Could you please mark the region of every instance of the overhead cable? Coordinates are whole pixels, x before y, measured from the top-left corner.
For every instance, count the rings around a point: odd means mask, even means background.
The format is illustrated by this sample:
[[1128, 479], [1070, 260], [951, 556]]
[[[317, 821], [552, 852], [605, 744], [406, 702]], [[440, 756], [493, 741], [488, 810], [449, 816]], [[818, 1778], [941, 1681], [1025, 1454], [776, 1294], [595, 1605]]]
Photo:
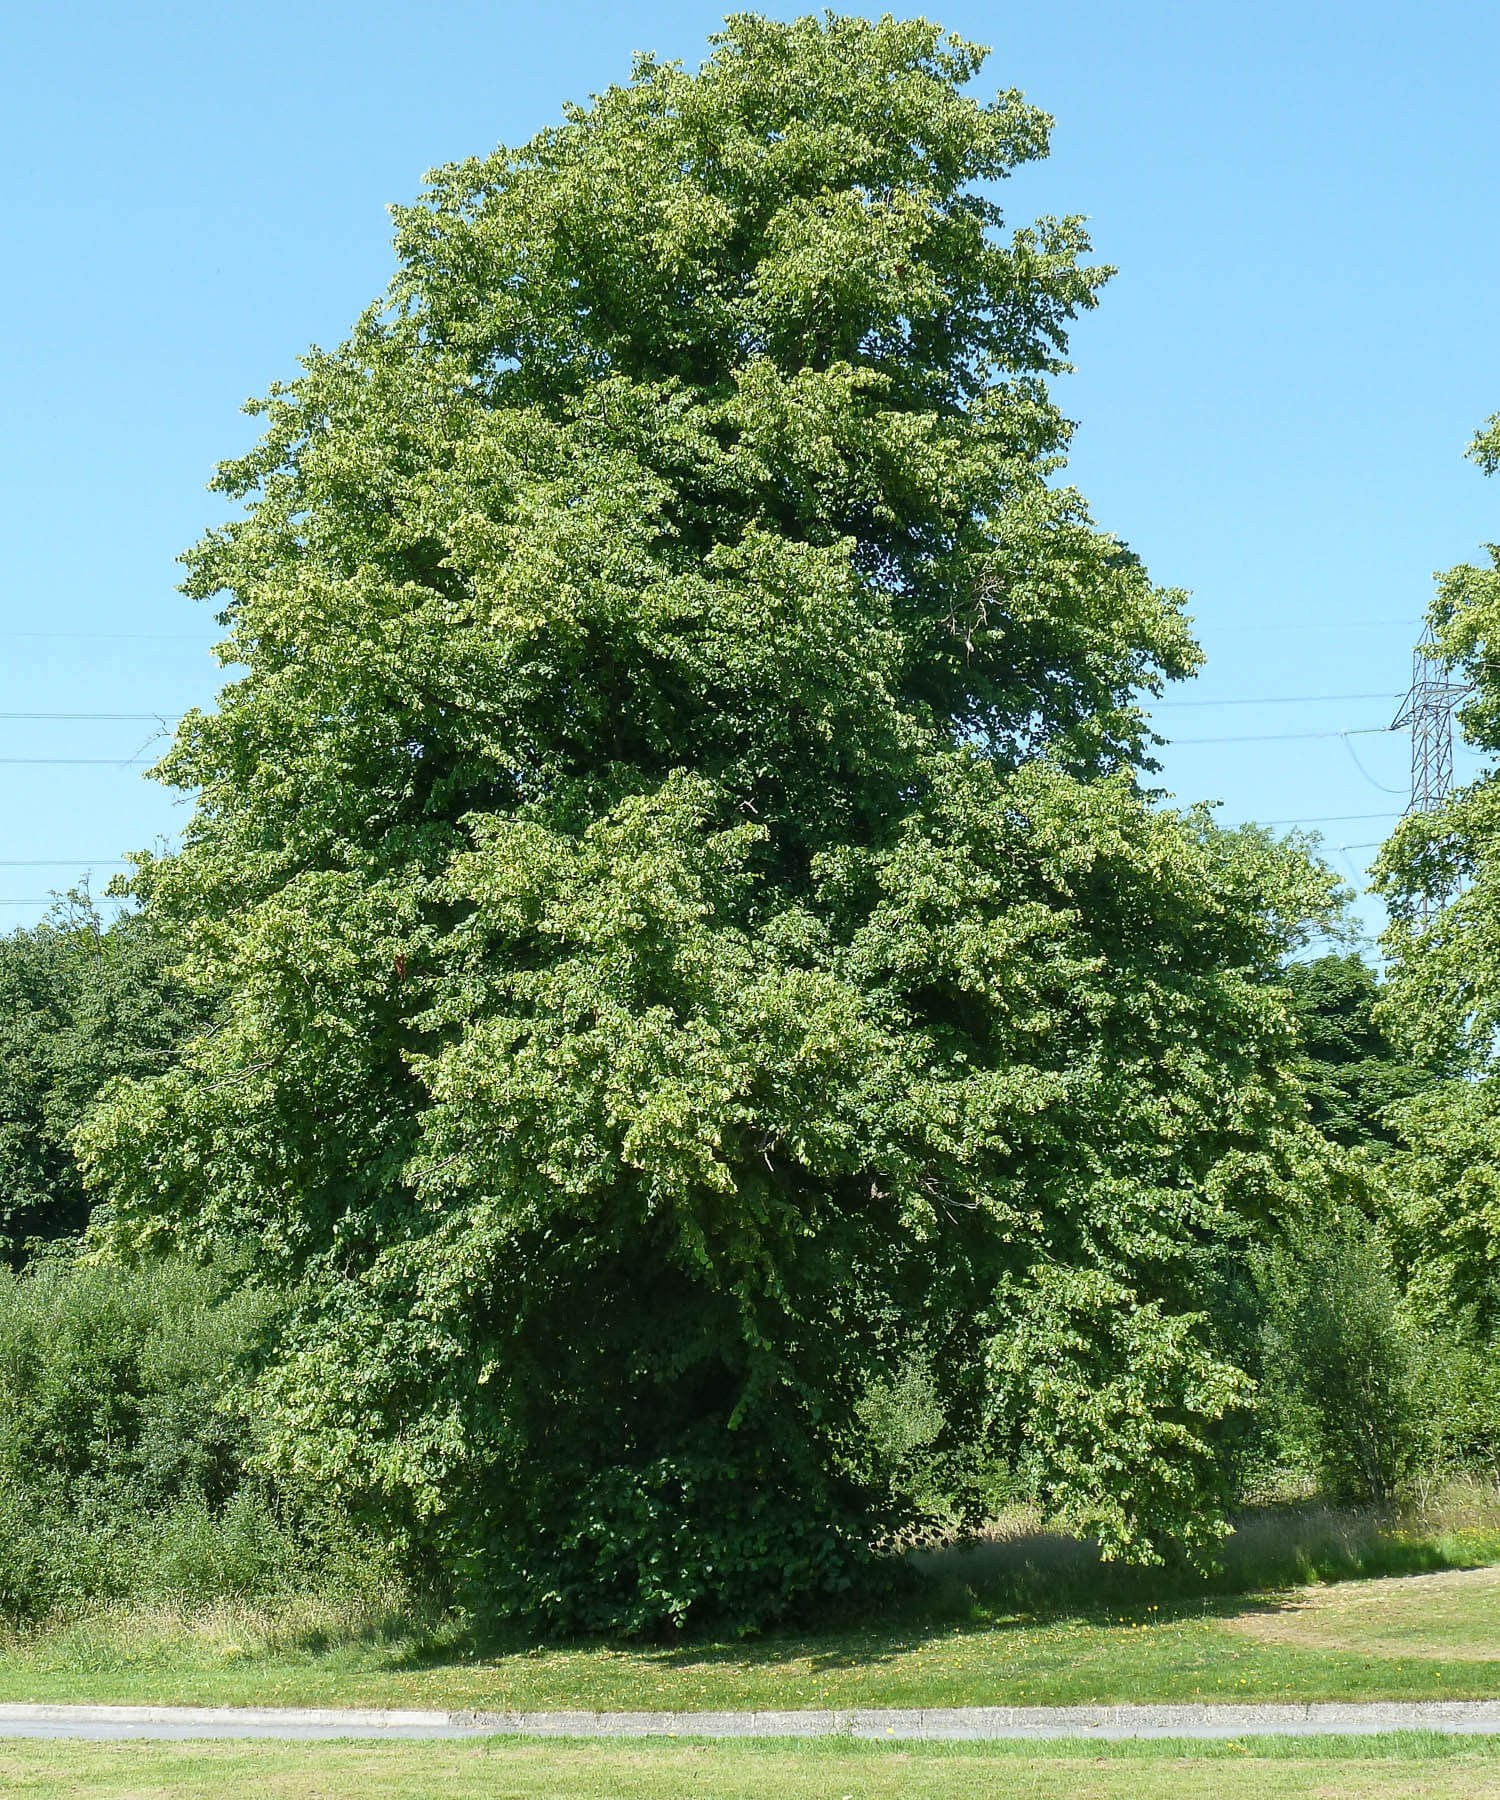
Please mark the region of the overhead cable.
[[0, 639], [45, 639], [154, 642], [171, 641], [203, 643], [203, 635], [184, 633], [143, 633], [57, 630], [0, 630]]
[[1378, 780], [1368, 772], [1359, 758], [1352, 744], [1348, 742], [1346, 736], [1344, 745], [1358, 772], [1369, 785], [1381, 792], [1393, 795], [1404, 795], [1408, 793], [1408, 787], [1393, 787]]
[[1377, 819], [1399, 817], [1400, 813], [1391, 810], [1371, 814], [1355, 815], [1323, 815], [1264, 821], [1258, 820], [1253, 823], [1273, 826], [1309, 825], [1337, 822], [1363, 822]]
[[[64, 896], [55, 891], [43, 895], [0, 898], [0, 906], [9, 907], [20, 906], [49, 905]], [[109, 904], [124, 905], [125, 901], [106, 895], [96, 895], [92, 897], [96, 904]]]
[[1362, 728], [1266, 734], [1254, 734], [1201, 738], [1170, 738], [1167, 745], [1199, 745], [1345, 738], [1355, 735], [1388, 735], [1393, 728], [1388, 725]]
[[1384, 691], [1376, 693], [1287, 696], [1237, 697], [1218, 699], [1168, 700], [1160, 701], [1146, 699], [1142, 703], [1146, 710], [1153, 711], [1168, 707], [1205, 707], [1336, 702], [1341, 703], [1374, 700], [1400, 700], [1401, 694]]
[[1269, 621], [1251, 624], [1225, 625], [1211, 625], [1200, 619], [1191, 620], [1196, 628], [1227, 634], [1239, 634], [1296, 631], [1329, 631], [1402, 628], [1411, 632], [1414, 638], [1421, 632], [1421, 622], [1408, 619], [1381, 619]]

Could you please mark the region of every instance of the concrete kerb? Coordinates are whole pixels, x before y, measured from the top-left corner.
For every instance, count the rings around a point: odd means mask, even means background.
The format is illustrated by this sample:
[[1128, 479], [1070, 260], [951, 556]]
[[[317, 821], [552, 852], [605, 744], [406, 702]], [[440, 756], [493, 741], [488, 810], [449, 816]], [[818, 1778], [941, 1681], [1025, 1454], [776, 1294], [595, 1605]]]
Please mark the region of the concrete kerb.
[[568, 1738], [806, 1738], [839, 1736], [876, 1741], [958, 1741], [1181, 1738], [1204, 1739], [1270, 1735], [1303, 1736], [1421, 1730], [1448, 1733], [1500, 1734], [1500, 1701], [1468, 1701], [1203, 1705], [1178, 1704], [1065, 1707], [1003, 1707], [725, 1712], [516, 1712], [0, 1704], [0, 1736], [81, 1738], [95, 1740], [222, 1738], [337, 1739], [419, 1739], [509, 1736]]

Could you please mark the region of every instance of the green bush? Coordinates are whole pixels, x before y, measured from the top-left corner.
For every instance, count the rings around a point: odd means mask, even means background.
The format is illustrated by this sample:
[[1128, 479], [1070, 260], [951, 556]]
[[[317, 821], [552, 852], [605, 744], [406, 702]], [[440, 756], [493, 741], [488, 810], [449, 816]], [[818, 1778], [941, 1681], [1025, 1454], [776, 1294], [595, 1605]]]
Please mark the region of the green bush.
[[159, 1507], [191, 1493], [211, 1505], [222, 1504], [240, 1481], [243, 1430], [224, 1400], [272, 1309], [266, 1296], [250, 1287], [233, 1288], [221, 1272], [175, 1261], [128, 1269], [59, 1256], [42, 1260], [21, 1276], [0, 1269], [0, 1479], [84, 1507], [111, 1497], [143, 1507]]
[[1407, 1318], [1385, 1248], [1367, 1221], [1355, 1220], [1272, 1255], [1265, 1265], [1266, 1314], [1262, 1399], [1274, 1450], [1282, 1464], [1304, 1471], [1329, 1498], [1388, 1504], [1431, 1446], [1431, 1430], [1421, 1404], [1423, 1344]]
[[480, 1545], [461, 1566], [467, 1578], [460, 1591], [474, 1620], [484, 1629], [506, 1620], [554, 1634], [667, 1634], [706, 1617], [719, 1629], [744, 1635], [768, 1620], [808, 1617], [827, 1602], [883, 1592], [892, 1575], [873, 1559], [846, 1514], [839, 1515], [811, 1482], [804, 1503], [792, 1501], [793, 1484], [751, 1440], [742, 1459], [713, 1454], [711, 1443], [631, 1468], [616, 1465], [581, 1475], [572, 1493], [546, 1480], [516, 1484], [510, 1516], [459, 1519], [454, 1522], [464, 1541]]
[[242, 1597], [317, 1586], [346, 1588], [389, 1580], [390, 1561], [317, 1497], [280, 1490], [254, 1470], [256, 1433], [243, 1405], [244, 1375], [275, 1310], [271, 1297], [216, 1270], [172, 1260], [128, 1268], [55, 1254], [35, 1262], [20, 1276], [0, 1269], [0, 1617], [17, 1621], [78, 1609], [99, 1600]]
[[192, 991], [174, 971], [177, 952], [154, 918], [128, 912], [107, 925], [85, 889], [70, 892], [39, 925], [0, 936], [0, 1259], [18, 1267], [48, 1243], [83, 1231], [91, 1215], [71, 1137], [106, 1082], [122, 1076], [148, 1076], [172, 1065], [179, 1044], [208, 1021], [215, 1003], [207, 993]]
[[[955, 1468], [953, 1455], [943, 1453], [948, 1421], [937, 1386], [927, 1361], [913, 1357], [892, 1378], [871, 1381], [855, 1412], [864, 1440], [864, 1477], [889, 1489], [894, 1512], [905, 1521], [928, 1521], [937, 1530], [960, 1523], [965, 1515], [961, 1499], [964, 1471]], [[923, 1535], [919, 1526], [908, 1525], [904, 1535], [909, 1539]]]
[[1475, 1334], [1434, 1329], [1423, 1337], [1419, 1388], [1421, 1407], [1432, 1437], [1435, 1463], [1447, 1468], [1493, 1467], [1500, 1462], [1500, 1343]]

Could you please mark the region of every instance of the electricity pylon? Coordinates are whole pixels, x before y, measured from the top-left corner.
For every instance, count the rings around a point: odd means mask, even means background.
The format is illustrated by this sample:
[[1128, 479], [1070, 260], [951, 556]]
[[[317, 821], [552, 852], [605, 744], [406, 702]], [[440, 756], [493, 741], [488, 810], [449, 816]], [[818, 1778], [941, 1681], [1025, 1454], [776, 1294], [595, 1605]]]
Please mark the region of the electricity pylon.
[[[1408, 728], [1411, 736], [1411, 784], [1407, 814], [1432, 812], [1441, 807], [1453, 780], [1453, 717], [1458, 706], [1474, 691], [1471, 685], [1449, 679], [1449, 665], [1428, 653], [1436, 642], [1429, 624], [1413, 654], [1412, 684], [1392, 725], [1392, 729]], [[1447, 896], [1423, 895], [1420, 908], [1424, 926]]]

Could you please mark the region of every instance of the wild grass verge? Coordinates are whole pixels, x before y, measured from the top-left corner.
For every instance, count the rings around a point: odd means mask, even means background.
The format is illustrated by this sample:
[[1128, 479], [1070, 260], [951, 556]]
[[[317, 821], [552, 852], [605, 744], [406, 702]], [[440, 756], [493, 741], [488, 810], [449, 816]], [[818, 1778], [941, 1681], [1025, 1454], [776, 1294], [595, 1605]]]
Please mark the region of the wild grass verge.
[[1018, 1508], [968, 1540], [912, 1554], [909, 1559], [926, 1581], [920, 1605], [964, 1605], [965, 1595], [985, 1606], [1040, 1617], [1075, 1612], [1090, 1613], [1211, 1597], [1242, 1595], [1307, 1584], [1430, 1572], [1500, 1562], [1500, 1486], [1491, 1480], [1466, 1474], [1419, 1488], [1403, 1506], [1342, 1509], [1315, 1500], [1264, 1505], [1243, 1511], [1210, 1572], [1179, 1566], [1140, 1567], [1102, 1561], [1093, 1543], [1048, 1527], [1042, 1516]]

